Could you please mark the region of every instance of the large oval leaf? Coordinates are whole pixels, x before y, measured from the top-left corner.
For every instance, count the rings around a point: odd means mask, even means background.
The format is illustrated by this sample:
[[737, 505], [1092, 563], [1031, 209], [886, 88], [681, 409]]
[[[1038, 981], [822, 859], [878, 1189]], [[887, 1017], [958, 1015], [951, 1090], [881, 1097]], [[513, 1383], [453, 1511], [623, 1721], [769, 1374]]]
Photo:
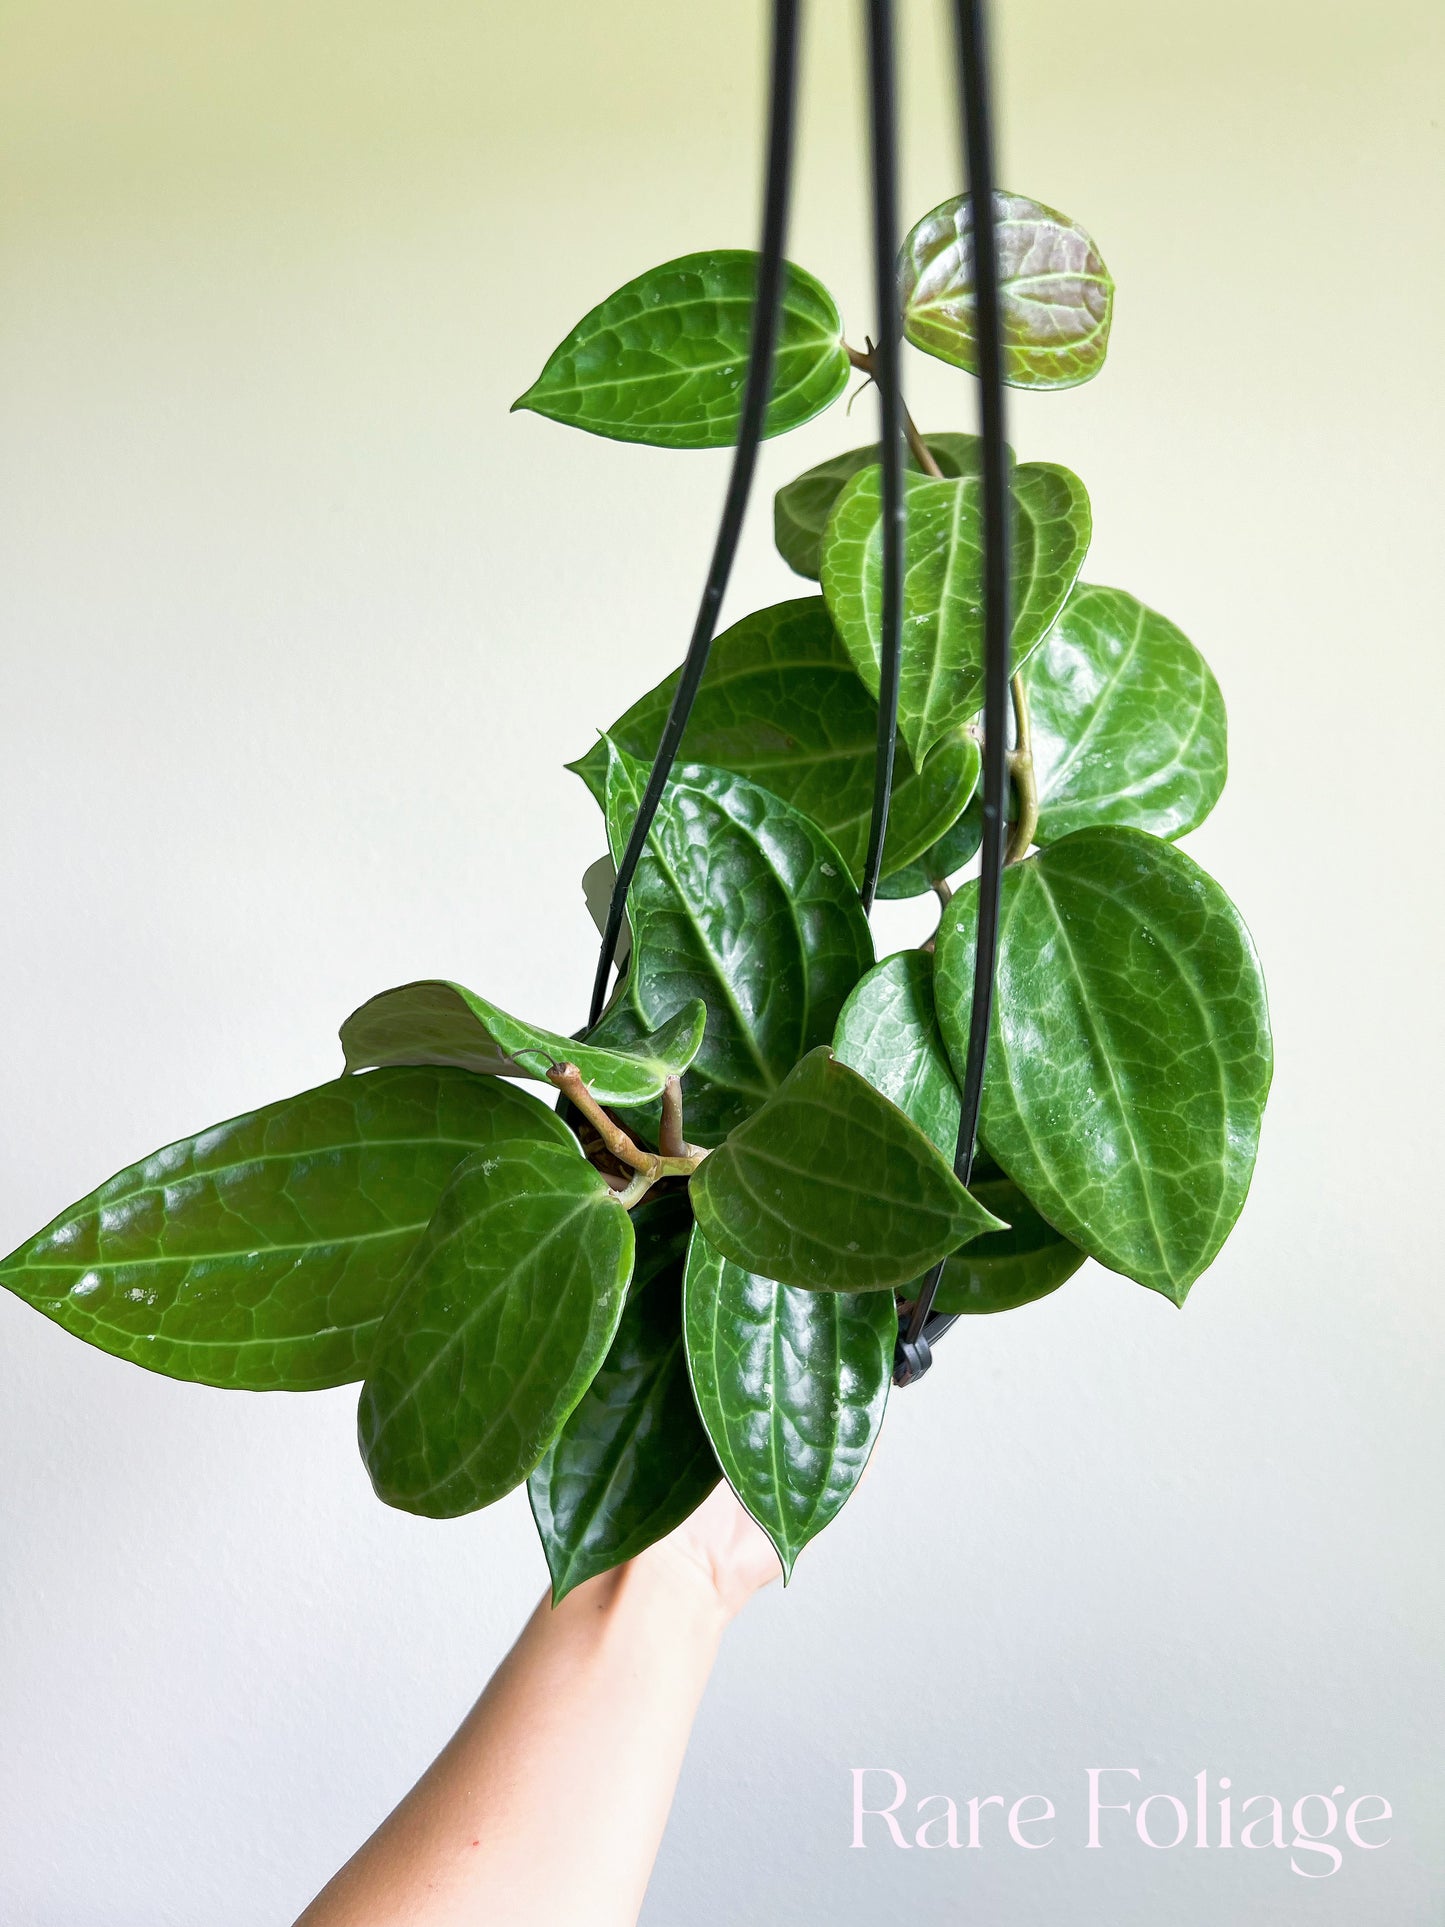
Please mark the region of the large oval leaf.
[[70, 1208], [0, 1264], [0, 1282], [76, 1336], [117, 1356], [173, 1377], [247, 1390], [311, 1390], [356, 1380], [365, 1370], [377, 1328], [414, 1248], [456, 1166], [472, 1153], [515, 1138], [576, 1150], [575, 1140], [551, 1110], [510, 1086], [454, 1069], [390, 1069], [328, 1083], [173, 1143], [120, 1173]]
[[718, 1481], [719, 1465], [694, 1403], [683, 1342], [682, 1277], [693, 1222], [685, 1194], [656, 1194], [632, 1214], [637, 1252], [627, 1304], [608, 1352], [594, 1379], [529, 1479], [529, 1498], [551, 1572], [553, 1604], [582, 1582], [636, 1555], [684, 1520]]
[[633, 1262], [634, 1240], [629, 1214], [578, 1150], [518, 1140], [470, 1158], [454, 1173], [379, 1332], [358, 1408], [359, 1444], [378, 1496], [393, 1506], [430, 1517], [455, 1517], [493, 1502], [527, 1478], [592, 1380], [615, 1335]]
[[1035, 841], [1044, 845], [1093, 824], [1126, 824], [1171, 840], [1198, 826], [1213, 807], [1224, 785], [1227, 767], [1225, 707], [1217, 683], [1198, 651], [1172, 623], [1124, 591], [1081, 584], [1072, 593], [1055, 627], [1024, 671], [1031, 715], [1039, 820]]
[[[982, 704], [983, 677], [981, 484], [976, 474], [942, 480], [911, 474], [906, 478], [908, 515], [899, 727], [917, 765], [923, 768], [933, 747], [975, 715]], [[1055, 621], [1077, 577], [1087, 550], [1092, 526], [1087, 494], [1075, 475], [1053, 464], [1029, 464], [1013, 470], [1013, 665], [1021, 669]], [[831, 615], [861, 677], [875, 697], [879, 686], [883, 591], [880, 471], [869, 467], [844, 488], [824, 534], [822, 584]]]
[[[1066, 216], [1024, 196], [996, 190], [994, 204], [999, 266], [1004, 380], [1014, 386], [1055, 389], [1089, 380], [1102, 366], [1107, 349], [1114, 285], [1094, 242], [1081, 226]], [[899, 259], [899, 288], [906, 337], [920, 348], [951, 364], [977, 373], [977, 325], [972, 197], [954, 197], [926, 215], [906, 237]]]
[[718, 1459], [738, 1498], [771, 1539], [788, 1580], [800, 1550], [836, 1516], [861, 1477], [882, 1425], [899, 1326], [890, 1294], [799, 1291], [745, 1271], [722, 1257], [697, 1229], [693, 1235], [684, 1284], [687, 1357], [697, 1404]]
[[[871, 817], [878, 720], [876, 702], [864, 688], [819, 596], [758, 610], [716, 639], [681, 745], [680, 758], [739, 773], [789, 803], [819, 826], [842, 856], [856, 882], [862, 878]], [[885, 853], [885, 872], [912, 862], [953, 824], [975, 791], [980, 756], [975, 742], [960, 729], [938, 748], [921, 777], [899, 745]], [[639, 759], [652, 759], [679, 679], [675, 673], [633, 705], [606, 733], [619, 748]], [[608, 754], [603, 741], [573, 766], [601, 801], [604, 797]]]
[[[676, 448], [720, 447], [736, 441], [749, 351], [759, 258], [752, 250], [698, 252], [661, 265], [632, 280], [590, 312], [554, 351], [537, 381], [514, 405], [606, 437]], [[826, 408], [846, 387], [849, 371], [840, 318], [831, 297], [814, 276], [787, 264], [771, 395], [764, 432], [768, 437], [796, 427]]]
[[[821, 569], [823, 536], [826, 524], [845, 485], [860, 471], [879, 462], [879, 444], [848, 451], [815, 466], [775, 493], [774, 503], [774, 535], [779, 553], [795, 572], [817, 581]], [[956, 432], [926, 435], [925, 444], [945, 477], [977, 473], [980, 467], [980, 438]], [[1007, 458], [1012, 466], [1013, 454], [1009, 449]]]
[[664, 1025], [623, 1049], [593, 1047], [511, 1017], [495, 1004], [455, 983], [426, 979], [378, 994], [346, 1019], [340, 1033], [348, 1070], [384, 1064], [455, 1064], [474, 1071], [546, 1081], [547, 1069], [564, 1062], [575, 1063], [599, 1103], [622, 1105], [644, 1103], [661, 1094], [668, 1076], [681, 1074], [694, 1059], [702, 1040], [707, 1012], [698, 1000], [684, 1006]]
[[[988, 1150], [1047, 1221], [1097, 1260], [1180, 1303], [1224, 1242], [1248, 1191], [1272, 1065], [1264, 982], [1248, 931], [1224, 891], [1177, 848], [1133, 829], [1105, 828], [1078, 832], [1005, 872], [996, 996], [981, 1132]], [[940, 924], [935, 975], [939, 1020], [956, 1069], [965, 1059], [978, 891], [972, 884], [956, 896]]]
[[[705, 1039], [685, 1083], [687, 1135], [701, 1144], [715, 1142], [775, 1090], [804, 1051], [829, 1038], [843, 999], [872, 960], [871, 934], [846, 867], [833, 845], [804, 815], [742, 776], [700, 765], [686, 765], [669, 781], [628, 898], [634, 947], [625, 995], [640, 1018], [649, 1025], [663, 1024], [683, 1005], [701, 997], [708, 1010]], [[642, 795], [645, 767], [610, 745], [605, 807], [614, 855], [619, 861]]]
[[908, 1117], [825, 1047], [810, 1052], [762, 1108], [738, 1127], [695, 1173], [690, 1184], [694, 1213], [708, 1242], [737, 1265], [790, 1285], [826, 1291], [886, 1290], [906, 1284], [971, 1238], [1000, 1225], [959, 1183], [948, 1159]]

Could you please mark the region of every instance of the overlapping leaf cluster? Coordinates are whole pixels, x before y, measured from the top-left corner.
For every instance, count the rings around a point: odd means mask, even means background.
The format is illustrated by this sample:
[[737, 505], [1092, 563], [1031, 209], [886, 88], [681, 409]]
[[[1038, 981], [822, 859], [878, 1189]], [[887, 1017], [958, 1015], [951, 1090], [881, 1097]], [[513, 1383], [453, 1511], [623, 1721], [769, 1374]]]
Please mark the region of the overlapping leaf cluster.
[[[952, 431], [912, 440], [898, 758], [881, 893], [941, 898], [935, 938], [878, 963], [858, 895], [872, 792], [881, 634], [881, 504], [876, 448], [852, 449], [812, 469], [776, 496], [777, 549], [818, 591], [750, 614], [719, 638], [629, 896], [624, 972], [601, 1022], [583, 1037], [521, 1021], [463, 985], [437, 980], [382, 992], [343, 1024], [344, 1076], [156, 1152], [72, 1207], [0, 1265], [0, 1281], [80, 1338], [154, 1370], [230, 1388], [307, 1390], [361, 1379], [360, 1448], [382, 1499], [432, 1517], [468, 1512], [527, 1482], [558, 1596], [671, 1530], [724, 1475], [771, 1537], [785, 1569], [851, 1494], [883, 1422], [900, 1307], [941, 1260], [943, 1311], [1011, 1310], [1057, 1289], [1089, 1258], [1179, 1303], [1221, 1247], [1249, 1187], [1271, 1064], [1264, 986], [1247, 930], [1225, 894], [1173, 841], [1203, 821], [1225, 781], [1225, 712], [1210, 669], [1177, 627], [1123, 591], [1080, 582], [1093, 528], [1078, 478], [1046, 461], [1012, 466], [1017, 823], [1003, 897], [997, 989], [978, 1156], [968, 1190], [953, 1172], [972, 984], [976, 884], [952, 885], [977, 849], [982, 642], [979, 447]], [[756, 257], [738, 251], [697, 254], [639, 276], [580, 321], [518, 405], [605, 436], [676, 449], [725, 445], [735, 437], [751, 329]], [[1065, 387], [1096, 374], [1106, 348], [1114, 289], [1095, 244], [1075, 222], [1021, 196], [999, 195], [1007, 376], [1020, 386]], [[972, 212], [955, 200], [924, 217], [901, 251], [898, 292], [909, 340], [964, 369], [973, 362]], [[798, 426], [838, 398], [851, 361], [832, 297], [798, 268], [787, 274], [768, 434]], [[637, 700], [574, 765], [601, 807], [611, 861], [621, 858], [673, 693], [673, 678]], [[559, 1113], [517, 1084], [567, 1081], [576, 1101]]]

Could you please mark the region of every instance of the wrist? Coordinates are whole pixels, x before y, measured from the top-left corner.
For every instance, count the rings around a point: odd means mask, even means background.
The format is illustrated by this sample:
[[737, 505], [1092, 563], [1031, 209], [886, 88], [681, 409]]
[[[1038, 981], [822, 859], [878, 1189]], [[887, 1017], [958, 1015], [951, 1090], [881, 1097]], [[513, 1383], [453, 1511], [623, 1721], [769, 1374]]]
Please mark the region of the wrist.
[[721, 1575], [702, 1549], [676, 1535], [669, 1535], [638, 1554], [623, 1570], [629, 1573], [634, 1583], [666, 1599], [670, 1612], [683, 1615], [705, 1632], [719, 1637], [745, 1602], [745, 1597]]

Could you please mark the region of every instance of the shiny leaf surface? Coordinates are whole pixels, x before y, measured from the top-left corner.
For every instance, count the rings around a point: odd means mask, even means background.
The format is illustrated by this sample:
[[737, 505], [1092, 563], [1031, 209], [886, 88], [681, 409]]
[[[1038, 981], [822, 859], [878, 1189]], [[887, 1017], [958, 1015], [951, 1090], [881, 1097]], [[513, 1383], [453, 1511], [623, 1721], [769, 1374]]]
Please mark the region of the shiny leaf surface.
[[[871, 935], [846, 867], [832, 844], [807, 818], [742, 776], [700, 765], [685, 765], [669, 782], [629, 896], [634, 948], [626, 996], [643, 1022], [660, 1025], [695, 998], [707, 1005], [706, 1035], [685, 1084], [687, 1135], [698, 1143], [714, 1143], [769, 1095], [808, 1048], [829, 1038], [845, 996], [872, 961]], [[613, 853], [619, 860], [642, 794], [645, 767], [611, 746], [605, 810]]]
[[[809, 597], [757, 611], [717, 638], [681, 745], [680, 758], [741, 774], [807, 815], [833, 842], [856, 882], [861, 880], [871, 818], [877, 727], [877, 702], [864, 688], [830, 621], [822, 597]], [[910, 863], [953, 824], [975, 790], [980, 765], [977, 745], [960, 730], [939, 746], [921, 777], [899, 745], [884, 869]], [[675, 673], [633, 705], [607, 732], [615, 745], [640, 760], [651, 761], [678, 681]], [[573, 766], [600, 800], [604, 797], [608, 754], [604, 741]]]
[[[934, 746], [974, 717], [982, 703], [983, 679], [981, 486], [976, 475], [941, 481], [911, 473], [907, 478], [908, 523], [899, 727], [917, 765], [924, 768]], [[1021, 669], [1058, 617], [1087, 552], [1092, 527], [1087, 495], [1075, 475], [1052, 464], [1028, 464], [1013, 471], [1013, 664]], [[881, 500], [879, 470], [869, 467], [845, 487], [824, 534], [822, 584], [832, 619], [867, 688], [877, 696], [882, 618]]]
[[634, 1556], [685, 1519], [718, 1481], [719, 1465], [694, 1403], [683, 1342], [682, 1277], [693, 1220], [684, 1194], [656, 1195], [632, 1214], [637, 1252], [627, 1304], [606, 1357], [584, 1395], [528, 1481], [530, 1500], [552, 1578], [554, 1605], [578, 1584]]
[[1070, 596], [1059, 621], [1024, 671], [1032, 719], [1034, 763], [1040, 813], [1036, 842], [1052, 843], [1078, 829], [1103, 824], [1131, 825], [1171, 840], [1198, 826], [1213, 808], [1226, 781], [1226, 713], [1217, 683], [1200, 654], [1176, 626], [1124, 591], [1080, 584]]
[[348, 1069], [387, 1064], [453, 1064], [475, 1071], [543, 1080], [552, 1064], [575, 1062], [596, 1098], [604, 1104], [640, 1104], [660, 1094], [669, 1075], [679, 1074], [692, 1062], [701, 1044], [707, 1014], [699, 1001], [684, 1005], [652, 1034], [640, 1034], [623, 1049], [596, 1048], [513, 1018], [486, 999], [454, 983], [427, 979], [379, 994], [345, 1020], [340, 1034]]
[[891, 1294], [798, 1291], [743, 1270], [724, 1258], [695, 1230], [684, 1285], [687, 1356], [698, 1408], [730, 1485], [773, 1543], [788, 1579], [800, 1550], [834, 1518], [860, 1479], [880, 1430], [890, 1383], [897, 1323]]
[[[932, 958], [912, 949], [885, 960], [858, 984], [841, 1013], [834, 1043], [835, 1054], [899, 1106], [951, 1162], [956, 1152], [961, 1100], [934, 1006]], [[1053, 1229], [982, 1151], [976, 1156], [971, 1195], [1009, 1228], [979, 1236], [947, 1260], [934, 1307], [941, 1312], [973, 1313], [1007, 1310], [1039, 1298], [1065, 1281], [1084, 1261], [1084, 1255]], [[904, 1296], [917, 1295], [912, 1285]]]
[[956, 1150], [961, 1101], [934, 1007], [932, 957], [917, 949], [904, 951], [882, 961], [857, 984], [841, 1011], [832, 1044], [837, 1059], [857, 1072], [901, 1110], [923, 1132], [951, 1164]]
[[899, 900], [924, 895], [938, 883], [951, 879], [978, 853], [982, 839], [982, 804], [976, 795], [948, 831], [919, 859], [883, 879], [876, 894], [884, 900]]
[[1009, 1229], [980, 1237], [947, 1260], [935, 1302], [937, 1312], [966, 1315], [991, 1313], [1018, 1308], [1053, 1292], [1082, 1266], [1086, 1256], [1042, 1218], [1013, 1182], [1000, 1174], [982, 1175], [977, 1166], [970, 1190], [986, 1208], [1007, 1222]]
[[790, 1285], [829, 1291], [883, 1290], [906, 1284], [973, 1236], [1000, 1226], [957, 1181], [948, 1159], [908, 1117], [825, 1047], [809, 1053], [762, 1108], [734, 1130], [691, 1179], [694, 1214], [708, 1242], [737, 1265]]
[[516, 1138], [575, 1151], [575, 1140], [554, 1113], [526, 1093], [462, 1070], [392, 1069], [340, 1079], [184, 1138], [121, 1172], [66, 1211], [0, 1265], [0, 1282], [70, 1332], [103, 1350], [172, 1377], [249, 1390], [307, 1390], [340, 1384], [363, 1376], [381, 1317], [454, 1169], [470, 1154]]
[[[1176, 847], [1129, 828], [1083, 830], [1005, 871], [996, 1000], [981, 1131], [987, 1149], [1049, 1223], [1097, 1260], [1182, 1304], [1192, 1282], [1210, 1263], [1244, 1205], [1272, 1066], [1267, 1006], [1259, 964], [1245, 925], [1221, 888]], [[939, 1020], [955, 1069], [964, 1062], [972, 981], [976, 885], [957, 895], [941, 923], [934, 976]]]
[[387, 1504], [429, 1517], [452, 1517], [486, 1505], [526, 1480], [582, 1396], [611, 1345], [624, 1304], [634, 1253], [633, 1229], [625, 1209], [580, 1152], [531, 1140], [499, 1144], [460, 1165], [439, 1203], [378, 1334], [358, 1413], [359, 1442], [376, 1492]]
[[[796, 573], [817, 581], [821, 568], [823, 531], [844, 485], [862, 470], [879, 462], [878, 443], [846, 452], [815, 466], [776, 493], [774, 501], [774, 536], [779, 553]], [[945, 477], [978, 473], [980, 439], [967, 434], [943, 433], [924, 437], [925, 443]]]
[[[1098, 373], [1106, 354], [1115, 287], [1096, 246], [1085, 230], [1067, 216], [1023, 196], [996, 190], [994, 200], [998, 254], [1005, 382], [1015, 386], [1054, 389], [1077, 385]], [[962, 196], [946, 202], [926, 215], [907, 236], [899, 257], [899, 289], [906, 337], [924, 351], [973, 373], [977, 368], [975, 253], [972, 197]]]
[[[759, 256], [750, 250], [723, 250], [695, 253], [656, 267], [629, 282], [585, 316], [554, 352], [534, 385], [513, 405], [602, 436], [675, 448], [706, 448], [730, 445], [736, 440], [749, 351]], [[802, 268], [787, 266], [772, 390], [764, 432], [770, 436], [794, 428], [826, 408], [844, 390], [849, 373], [840, 317], [826, 289]]]

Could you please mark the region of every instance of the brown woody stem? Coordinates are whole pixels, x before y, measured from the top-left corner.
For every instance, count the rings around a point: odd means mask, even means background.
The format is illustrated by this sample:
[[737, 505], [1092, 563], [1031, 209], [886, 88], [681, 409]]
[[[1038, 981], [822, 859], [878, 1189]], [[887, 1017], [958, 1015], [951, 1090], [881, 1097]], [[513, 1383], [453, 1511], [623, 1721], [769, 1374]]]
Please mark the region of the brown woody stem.
[[664, 1088], [660, 1150], [654, 1153], [641, 1148], [595, 1099], [575, 1064], [565, 1063], [551, 1066], [546, 1077], [591, 1124], [607, 1153], [636, 1174], [618, 1195], [627, 1209], [638, 1203], [656, 1183], [665, 1178], [690, 1176], [708, 1154], [707, 1149], [687, 1144], [682, 1134], [681, 1084], [675, 1076], [668, 1079]]
[[[943, 472], [925, 442], [907, 408], [901, 404], [904, 427], [910, 450], [917, 465], [923, 473], [935, 479], [943, 479]], [[861, 352], [845, 344], [845, 350], [852, 366], [867, 374], [870, 379], [877, 380], [873, 346], [870, 341], [867, 352]]]

